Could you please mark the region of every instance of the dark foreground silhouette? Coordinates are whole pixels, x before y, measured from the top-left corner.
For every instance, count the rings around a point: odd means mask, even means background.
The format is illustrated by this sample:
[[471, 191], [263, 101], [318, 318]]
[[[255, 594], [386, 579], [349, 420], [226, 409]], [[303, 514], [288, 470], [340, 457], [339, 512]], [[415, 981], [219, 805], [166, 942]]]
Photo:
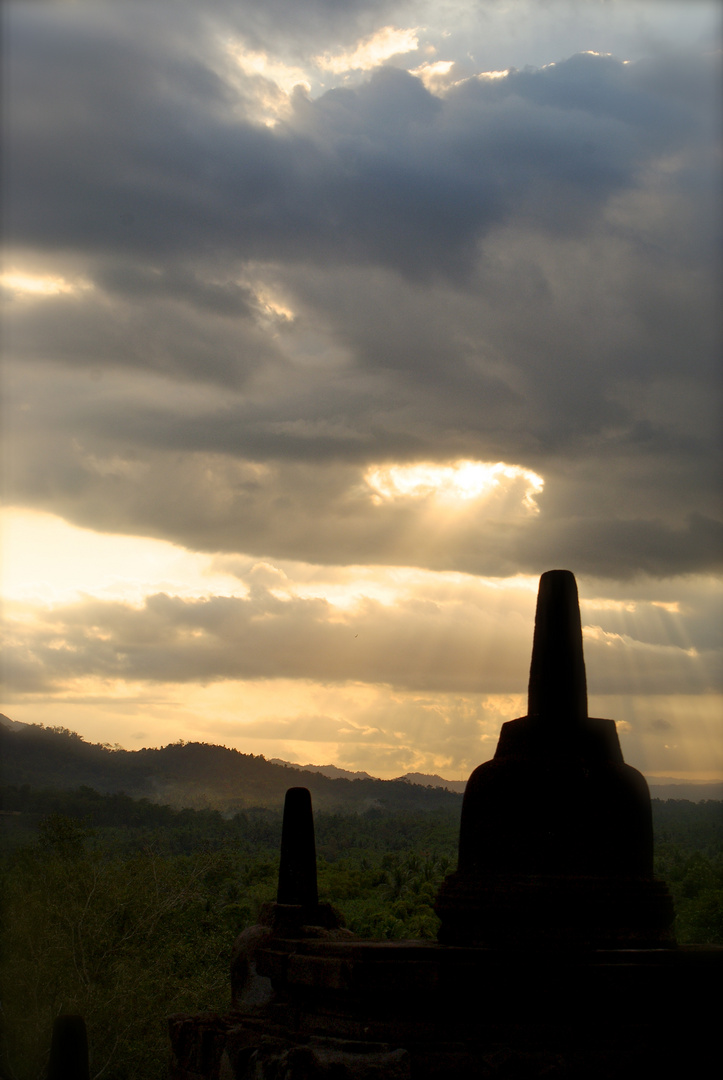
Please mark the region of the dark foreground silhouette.
[[[544, 574], [538, 600], [527, 716], [504, 725], [495, 758], [472, 773], [463, 805], [458, 868], [443, 884], [436, 905], [442, 920], [440, 943], [364, 941], [344, 930], [335, 912], [317, 900], [315, 850], [309, 797], [293, 789], [286, 801], [277, 902], [264, 905], [259, 923], [237, 938], [232, 965], [232, 1010], [226, 1015], [172, 1016], [173, 1080], [310, 1080], [316, 1078], [459, 1080], [475, 1077], [592, 1077], [704, 1075], [716, 1044], [717, 998], [723, 949], [675, 946], [671, 932], [673, 909], [665, 886], [653, 879], [650, 801], [644, 779], [623, 762], [613, 721], [588, 718], [577, 589], [569, 571]], [[526, 795], [533, 761], [542, 779]]]
[[503, 724], [494, 759], [479, 766], [468, 780], [463, 802], [457, 872], [447, 878], [435, 905], [442, 922], [439, 939], [448, 943], [524, 946], [653, 947], [672, 944], [673, 907], [665, 886], [653, 879], [653, 835], [650, 796], [644, 776], [624, 763], [614, 720], [589, 717], [581, 624], [576, 583], [570, 571], [554, 570], [542, 575], [538, 596], [528, 694], [528, 715]]

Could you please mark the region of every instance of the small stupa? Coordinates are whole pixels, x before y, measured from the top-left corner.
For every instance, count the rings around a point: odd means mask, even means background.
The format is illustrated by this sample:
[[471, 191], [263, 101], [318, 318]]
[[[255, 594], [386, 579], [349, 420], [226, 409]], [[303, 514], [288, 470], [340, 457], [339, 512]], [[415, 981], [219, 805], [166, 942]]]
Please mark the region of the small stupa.
[[574, 576], [569, 570], [551, 570], [540, 577], [529, 682], [527, 715], [503, 724], [494, 758], [475, 769], [467, 783], [461, 812], [458, 870], [446, 879], [437, 897], [436, 910], [442, 922], [438, 940], [444, 943], [534, 947], [585, 946], [599, 948], [672, 946], [673, 906], [665, 885], [653, 878], [653, 837], [650, 797], [645, 777], [624, 762], [614, 720], [588, 717], [586, 676], [577, 588]]

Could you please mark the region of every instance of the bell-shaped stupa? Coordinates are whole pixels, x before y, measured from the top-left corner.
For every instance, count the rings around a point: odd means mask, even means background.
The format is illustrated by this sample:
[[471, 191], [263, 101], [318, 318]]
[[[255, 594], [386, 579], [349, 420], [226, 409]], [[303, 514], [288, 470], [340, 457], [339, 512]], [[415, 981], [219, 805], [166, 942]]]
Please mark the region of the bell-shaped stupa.
[[442, 921], [439, 941], [492, 946], [657, 947], [672, 943], [673, 908], [665, 886], [653, 879], [653, 843], [650, 799], [645, 777], [624, 763], [614, 720], [588, 717], [586, 679], [577, 588], [573, 573], [554, 569], [542, 575], [539, 587], [530, 674], [527, 716], [503, 724], [494, 758], [475, 769], [466, 786], [461, 819], [458, 870], [446, 879], [437, 898], [436, 910]]

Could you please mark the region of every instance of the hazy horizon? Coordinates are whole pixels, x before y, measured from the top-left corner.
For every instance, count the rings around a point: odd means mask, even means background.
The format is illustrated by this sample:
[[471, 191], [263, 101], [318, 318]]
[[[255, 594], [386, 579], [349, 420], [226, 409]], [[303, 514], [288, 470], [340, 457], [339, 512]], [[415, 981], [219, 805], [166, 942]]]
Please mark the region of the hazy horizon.
[[[267, 758], [263, 755], [257, 755], [271, 764], [302, 771], [321, 773], [330, 778], [404, 781], [424, 786], [445, 787], [458, 794], [463, 794], [469, 777], [454, 778], [415, 771], [387, 777], [378, 777], [364, 770], [353, 770], [336, 765], [332, 762], [315, 763], [306, 761], [293, 761], [276, 757]], [[723, 781], [713, 782], [704, 780], [686, 779], [674, 776], [656, 776], [647, 778], [652, 799], [680, 799], [697, 801], [723, 798]], [[22, 721], [15, 721], [0, 712], [0, 725], [16, 731], [26, 726]], [[167, 749], [179, 745], [175, 742], [164, 746], [133, 748], [130, 752]], [[98, 744], [111, 752], [128, 750], [120, 745], [107, 743]], [[210, 789], [200, 789], [213, 805], [214, 795]], [[210, 745], [246, 752], [243, 747], [230, 748], [222, 744], [210, 744], [205, 742], [200, 745]], [[71, 729], [50, 726], [49, 730], [61, 733]], [[198, 741], [183, 741], [183, 745], [191, 747], [198, 745]], [[193, 784], [194, 799], [199, 795], [198, 784]]]

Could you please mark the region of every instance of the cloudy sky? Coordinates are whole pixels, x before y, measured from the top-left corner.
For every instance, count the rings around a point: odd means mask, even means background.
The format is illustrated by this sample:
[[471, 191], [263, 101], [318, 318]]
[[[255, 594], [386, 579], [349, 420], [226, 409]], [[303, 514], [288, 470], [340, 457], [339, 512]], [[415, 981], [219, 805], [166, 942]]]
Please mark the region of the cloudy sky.
[[720, 448], [721, 6], [695, 0], [303, 0], [36, 1], [4, 4], [3, 290], [6, 691], [1, 710], [16, 720], [68, 726], [88, 738], [135, 748], [194, 738], [300, 762], [333, 763], [387, 777], [414, 770], [460, 778], [493, 753], [501, 721], [524, 713], [537, 579], [552, 566], [574, 570], [581, 594], [591, 713], [617, 719], [626, 759], [652, 777], [720, 779], [723, 628]]

